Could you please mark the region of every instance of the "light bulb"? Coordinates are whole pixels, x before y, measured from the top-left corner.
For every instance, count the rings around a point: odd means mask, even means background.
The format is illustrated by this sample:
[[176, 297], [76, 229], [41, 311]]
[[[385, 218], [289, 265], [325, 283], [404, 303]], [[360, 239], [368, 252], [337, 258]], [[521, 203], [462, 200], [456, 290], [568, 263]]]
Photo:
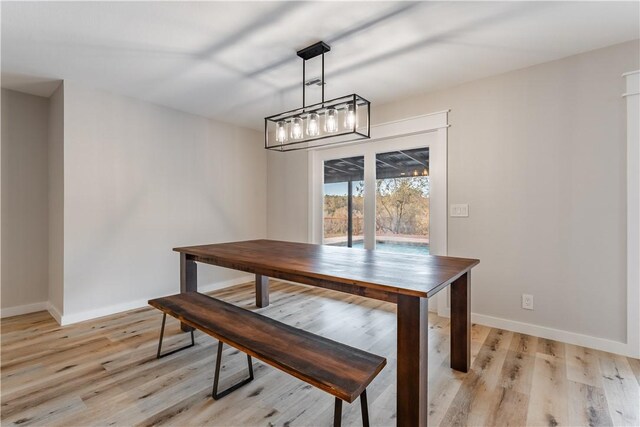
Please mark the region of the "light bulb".
[[319, 115], [316, 113], [310, 113], [307, 118], [307, 126], [306, 131], [307, 135], [312, 136], [318, 136], [319, 134]]
[[428, 170], [425, 168], [423, 171], [423, 176], [428, 176]]
[[418, 176], [418, 171], [416, 170], [415, 169], [413, 175], [416, 176]]
[[338, 131], [338, 112], [335, 108], [331, 108], [326, 110], [325, 115], [325, 131], [328, 133], [333, 133]]
[[287, 141], [286, 121], [278, 121], [276, 124], [276, 142], [281, 143], [281, 144]]
[[347, 107], [345, 113], [345, 119], [344, 124], [345, 128], [352, 130], [356, 130], [355, 129], [357, 125], [356, 117], [356, 113], [354, 104], [349, 103]]
[[302, 139], [303, 135], [303, 122], [301, 118], [297, 117], [292, 120], [291, 124], [290, 133], [290, 137], [293, 139]]

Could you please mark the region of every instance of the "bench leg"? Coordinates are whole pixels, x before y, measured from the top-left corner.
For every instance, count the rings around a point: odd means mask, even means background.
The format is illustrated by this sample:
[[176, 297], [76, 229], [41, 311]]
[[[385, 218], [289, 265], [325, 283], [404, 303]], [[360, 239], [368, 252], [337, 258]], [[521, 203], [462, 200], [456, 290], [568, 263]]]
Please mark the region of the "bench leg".
[[[369, 427], [369, 422], [368, 407], [366, 393], [366, 389], [361, 393], [360, 398], [361, 408], [363, 424], [364, 427]], [[335, 399], [334, 416], [334, 427], [340, 427], [342, 418], [342, 400], [336, 397]]]
[[363, 427], [369, 427], [369, 421], [368, 406], [366, 393], [366, 389], [365, 389], [360, 396], [361, 409], [362, 415]]
[[191, 337], [191, 344], [185, 346], [171, 351], [164, 354], [161, 354], [162, 345], [165, 327], [167, 313], [163, 313], [163, 317], [159, 341], [157, 353], [157, 358], [159, 359], [163, 357], [168, 356], [177, 352], [195, 346], [194, 335], [194, 331], [192, 327], [190, 331]]
[[223, 344], [220, 340], [219, 341], [217, 353], [216, 366], [215, 370], [214, 381], [212, 391], [212, 397], [214, 400], [218, 400], [250, 382], [254, 379], [254, 376], [251, 356], [247, 355], [248, 366], [249, 376], [248, 378], [236, 384], [221, 392], [217, 393], [220, 373]]
[[342, 400], [336, 397], [335, 399], [334, 416], [334, 424], [333, 422], [334, 427], [339, 427], [341, 426], [342, 414]]

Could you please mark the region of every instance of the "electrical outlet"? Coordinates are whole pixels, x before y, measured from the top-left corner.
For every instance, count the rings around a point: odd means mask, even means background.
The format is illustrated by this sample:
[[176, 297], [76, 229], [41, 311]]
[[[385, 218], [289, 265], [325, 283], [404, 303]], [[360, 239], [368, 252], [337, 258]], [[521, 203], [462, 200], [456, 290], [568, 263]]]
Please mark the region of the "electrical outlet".
[[532, 310], [534, 309], [534, 306], [533, 295], [526, 294], [522, 294], [522, 307], [523, 309]]

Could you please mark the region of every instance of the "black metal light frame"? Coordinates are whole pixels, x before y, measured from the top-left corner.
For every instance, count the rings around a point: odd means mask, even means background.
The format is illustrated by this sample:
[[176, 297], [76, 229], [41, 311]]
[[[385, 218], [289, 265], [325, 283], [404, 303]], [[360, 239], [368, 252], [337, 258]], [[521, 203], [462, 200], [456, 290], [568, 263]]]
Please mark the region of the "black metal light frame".
[[[265, 118], [265, 134], [264, 139], [265, 149], [283, 152], [317, 148], [330, 145], [341, 144], [370, 138], [370, 101], [355, 93], [325, 101], [324, 94], [324, 54], [330, 50], [330, 46], [320, 41], [297, 52], [298, 56], [303, 59], [303, 79], [302, 83], [303, 93], [303, 106], [299, 108], [270, 116]], [[283, 121], [288, 123], [295, 118], [305, 119], [311, 113], [321, 114], [330, 109], [342, 110], [353, 104], [356, 117], [359, 108], [366, 107], [366, 127], [355, 124], [352, 129], [347, 129], [319, 136], [305, 138], [303, 129], [303, 137], [292, 141], [271, 143], [269, 139], [269, 123], [277, 124]], [[306, 106], [306, 61], [322, 54], [322, 74], [321, 78], [322, 102]]]

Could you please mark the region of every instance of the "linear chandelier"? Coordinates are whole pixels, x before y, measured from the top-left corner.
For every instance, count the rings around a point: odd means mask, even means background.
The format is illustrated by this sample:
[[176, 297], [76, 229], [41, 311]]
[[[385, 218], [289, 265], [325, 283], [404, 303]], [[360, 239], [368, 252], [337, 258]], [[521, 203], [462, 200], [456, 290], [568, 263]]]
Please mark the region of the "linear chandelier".
[[[297, 52], [297, 56], [303, 59], [303, 102], [301, 108], [273, 115], [265, 118], [265, 148], [282, 152], [315, 148], [370, 138], [370, 102], [357, 94], [348, 95], [326, 101], [324, 95], [324, 54], [330, 51], [330, 46], [320, 41]], [[306, 61], [322, 54], [322, 74], [321, 78], [322, 102], [306, 106]]]

